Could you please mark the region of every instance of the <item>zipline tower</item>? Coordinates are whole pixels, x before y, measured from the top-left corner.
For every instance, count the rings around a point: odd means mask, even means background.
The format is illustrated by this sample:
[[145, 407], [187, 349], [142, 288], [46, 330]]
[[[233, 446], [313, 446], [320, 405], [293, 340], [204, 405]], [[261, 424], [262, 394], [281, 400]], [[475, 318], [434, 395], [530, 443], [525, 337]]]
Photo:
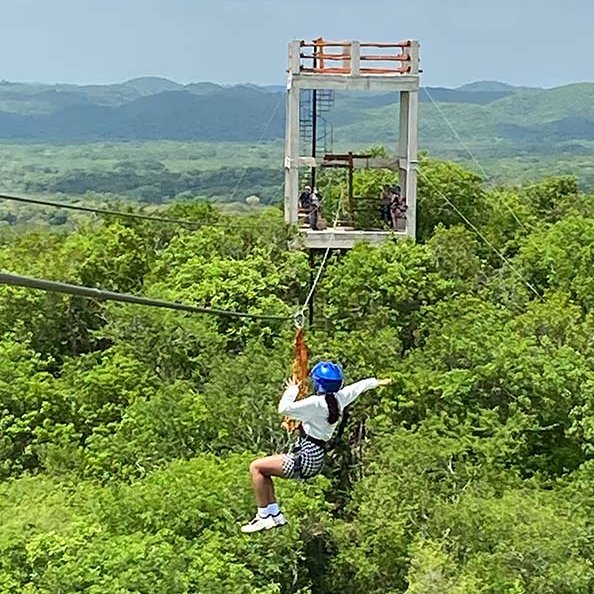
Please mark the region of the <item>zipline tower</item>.
[[[321, 92], [336, 91], [367, 91], [399, 93], [400, 116], [394, 127], [399, 133], [396, 151], [398, 158], [392, 166], [398, 173], [399, 183], [408, 208], [405, 230], [399, 231], [355, 229], [351, 226], [339, 224], [320, 231], [302, 227], [305, 248], [312, 249], [330, 248], [349, 249], [358, 241], [377, 243], [392, 235], [415, 238], [416, 220], [418, 106], [419, 81], [419, 42], [410, 40], [396, 43], [374, 43], [355, 41], [332, 42], [319, 38], [311, 42], [295, 40], [289, 43], [288, 92], [285, 146], [285, 219], [288, 224], [298, 224], [298, 209], [300, 170], [324, 166], [324, 159], [316, 156], [304, 156], [300, 154], [300, 142], [303, 126], [301, 119], [301, 91], [306, 90]], [[350, 163], [351, 170], [357, 167], [357, 158], [350, 153], [340, 157]], [[364, 159], [366, 167], [387, 167], [380, 160]], [[377, 205], [379, 211], [379, 195]]]

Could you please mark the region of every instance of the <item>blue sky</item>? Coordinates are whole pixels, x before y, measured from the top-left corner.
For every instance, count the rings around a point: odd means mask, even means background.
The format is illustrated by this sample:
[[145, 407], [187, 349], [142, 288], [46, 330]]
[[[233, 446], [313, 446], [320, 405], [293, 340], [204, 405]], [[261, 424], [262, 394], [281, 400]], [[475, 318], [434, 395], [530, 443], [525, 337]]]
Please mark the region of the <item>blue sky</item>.
[[0, 0], [0, 79], [22, 81], [89, 83], [115, 82], [146, 75], [164, 76], [180, 82], [207, 81], [222, 83], [253, 82], [259, 84], [283, 84], [288, 41], [293, 38], [311, 39], [320, 35], [330, 39], [350, 39], [390, 41], [412, 38], [420, 39], [424, 85], [455, 86], [476, 80], [498, 80], [512, 84], [549, 87], [572, 82], [594, 81], [594, 2], [587, 0], [360, 0]]

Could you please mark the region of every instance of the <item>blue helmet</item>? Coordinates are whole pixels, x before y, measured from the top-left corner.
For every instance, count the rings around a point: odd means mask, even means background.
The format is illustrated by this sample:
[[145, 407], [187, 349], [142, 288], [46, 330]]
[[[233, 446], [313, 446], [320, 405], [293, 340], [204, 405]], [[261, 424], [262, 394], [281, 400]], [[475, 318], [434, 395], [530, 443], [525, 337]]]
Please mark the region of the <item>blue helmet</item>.
[[316, 364], [311, 371], [311, 378], [317, 393], [335, 393], [343, 386], [343, 372], [340, 366], [332, 362], [325, 361]]

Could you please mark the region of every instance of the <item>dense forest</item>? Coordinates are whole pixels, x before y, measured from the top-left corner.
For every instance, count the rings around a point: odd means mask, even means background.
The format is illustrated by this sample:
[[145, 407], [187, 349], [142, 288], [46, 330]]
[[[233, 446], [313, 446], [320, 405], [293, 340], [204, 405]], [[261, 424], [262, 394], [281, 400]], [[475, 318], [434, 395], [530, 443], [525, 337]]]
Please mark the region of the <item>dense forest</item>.
[[[283, 142], [260, 143], [159, 142], [95, 143], [82, 145], [20, 144], [0, 144], [0, 190], [5, 193], [23, 195], [41, 195], [63, 201], [80, 200], [95, 205], [99, 202], [126, 199], [157, 205], [178, 200], [199, 199], [220, 203], [243, 202], [249, 195], [256, 195], [265, 203], [279, 201], [282, 197], [283, 178], [282, 163]], [[10, 204], [4, 202], [0, 207], [0, 220], [28, 222], [30, 213], [10, 208]]]
[[[574, 178], [559, 177], [524, 186], [494, 187], [456, 164], [423, 159], [419, 183], [418, 242], [389, 240], [374, 248], [364, 243], [349, 252], [331, 254], [315, 295], [314, 323], [306, 329], [312, 363], [329, 357], [343, 364], [348, 381], [371, 375], [393, 378], [392, 386], [363, 396], [354, 406], [346, 430], [330, 456], [324, 474], [307, 483], [278, 482], [280, 498], [290, 525], [247, 538], [238, 527], [254, 513], [248, 468], [255, 455], [272, 453], [287, 444], [276, 410], [284, 379], [290, 374], [294, 331], [291, 321], [231, 318], [183, 313], [0, 286], [0, 592], [8, 594], [188, 594], [192, 593], [329, 594], [588, 594], [594, 588], [594, 353], [593, 282], [594, 197], [581, 193]], [[227, 216], [213, 205], [190, 201], [168, 205], [166, 215], [205, 223], [197, 229], [120, 218], [80, 219], [69, 229], [0, 227], [0, 268], [5, 271], [204, 306], [290, 316], [303, 302], [311, 282], [308, 254], [286, 249], [295, 230], [285, 228], [280, 209], [271, 206], [251, 215]], [[369, 171], [355, 183], [374, 184]]]

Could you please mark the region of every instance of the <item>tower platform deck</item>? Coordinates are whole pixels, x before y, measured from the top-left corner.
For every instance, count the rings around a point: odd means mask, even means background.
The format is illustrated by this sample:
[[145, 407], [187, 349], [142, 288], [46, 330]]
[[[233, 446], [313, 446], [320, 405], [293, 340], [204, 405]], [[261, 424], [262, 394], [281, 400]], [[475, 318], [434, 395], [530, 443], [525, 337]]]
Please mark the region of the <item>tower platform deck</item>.
[[318, 249], [352, 249], [356, 243], [365, 242], [372, 244], [377, 244], [391, 237], [402, 239], [409, 237], [405, 231], [373, 230], [357, 230], [353, 228], [345, 227], [340, 227], [328, 228], [324, 230], [313, 230], [303, 226], [299, 231], [299, 236], [291, 245], [292, 248]]

